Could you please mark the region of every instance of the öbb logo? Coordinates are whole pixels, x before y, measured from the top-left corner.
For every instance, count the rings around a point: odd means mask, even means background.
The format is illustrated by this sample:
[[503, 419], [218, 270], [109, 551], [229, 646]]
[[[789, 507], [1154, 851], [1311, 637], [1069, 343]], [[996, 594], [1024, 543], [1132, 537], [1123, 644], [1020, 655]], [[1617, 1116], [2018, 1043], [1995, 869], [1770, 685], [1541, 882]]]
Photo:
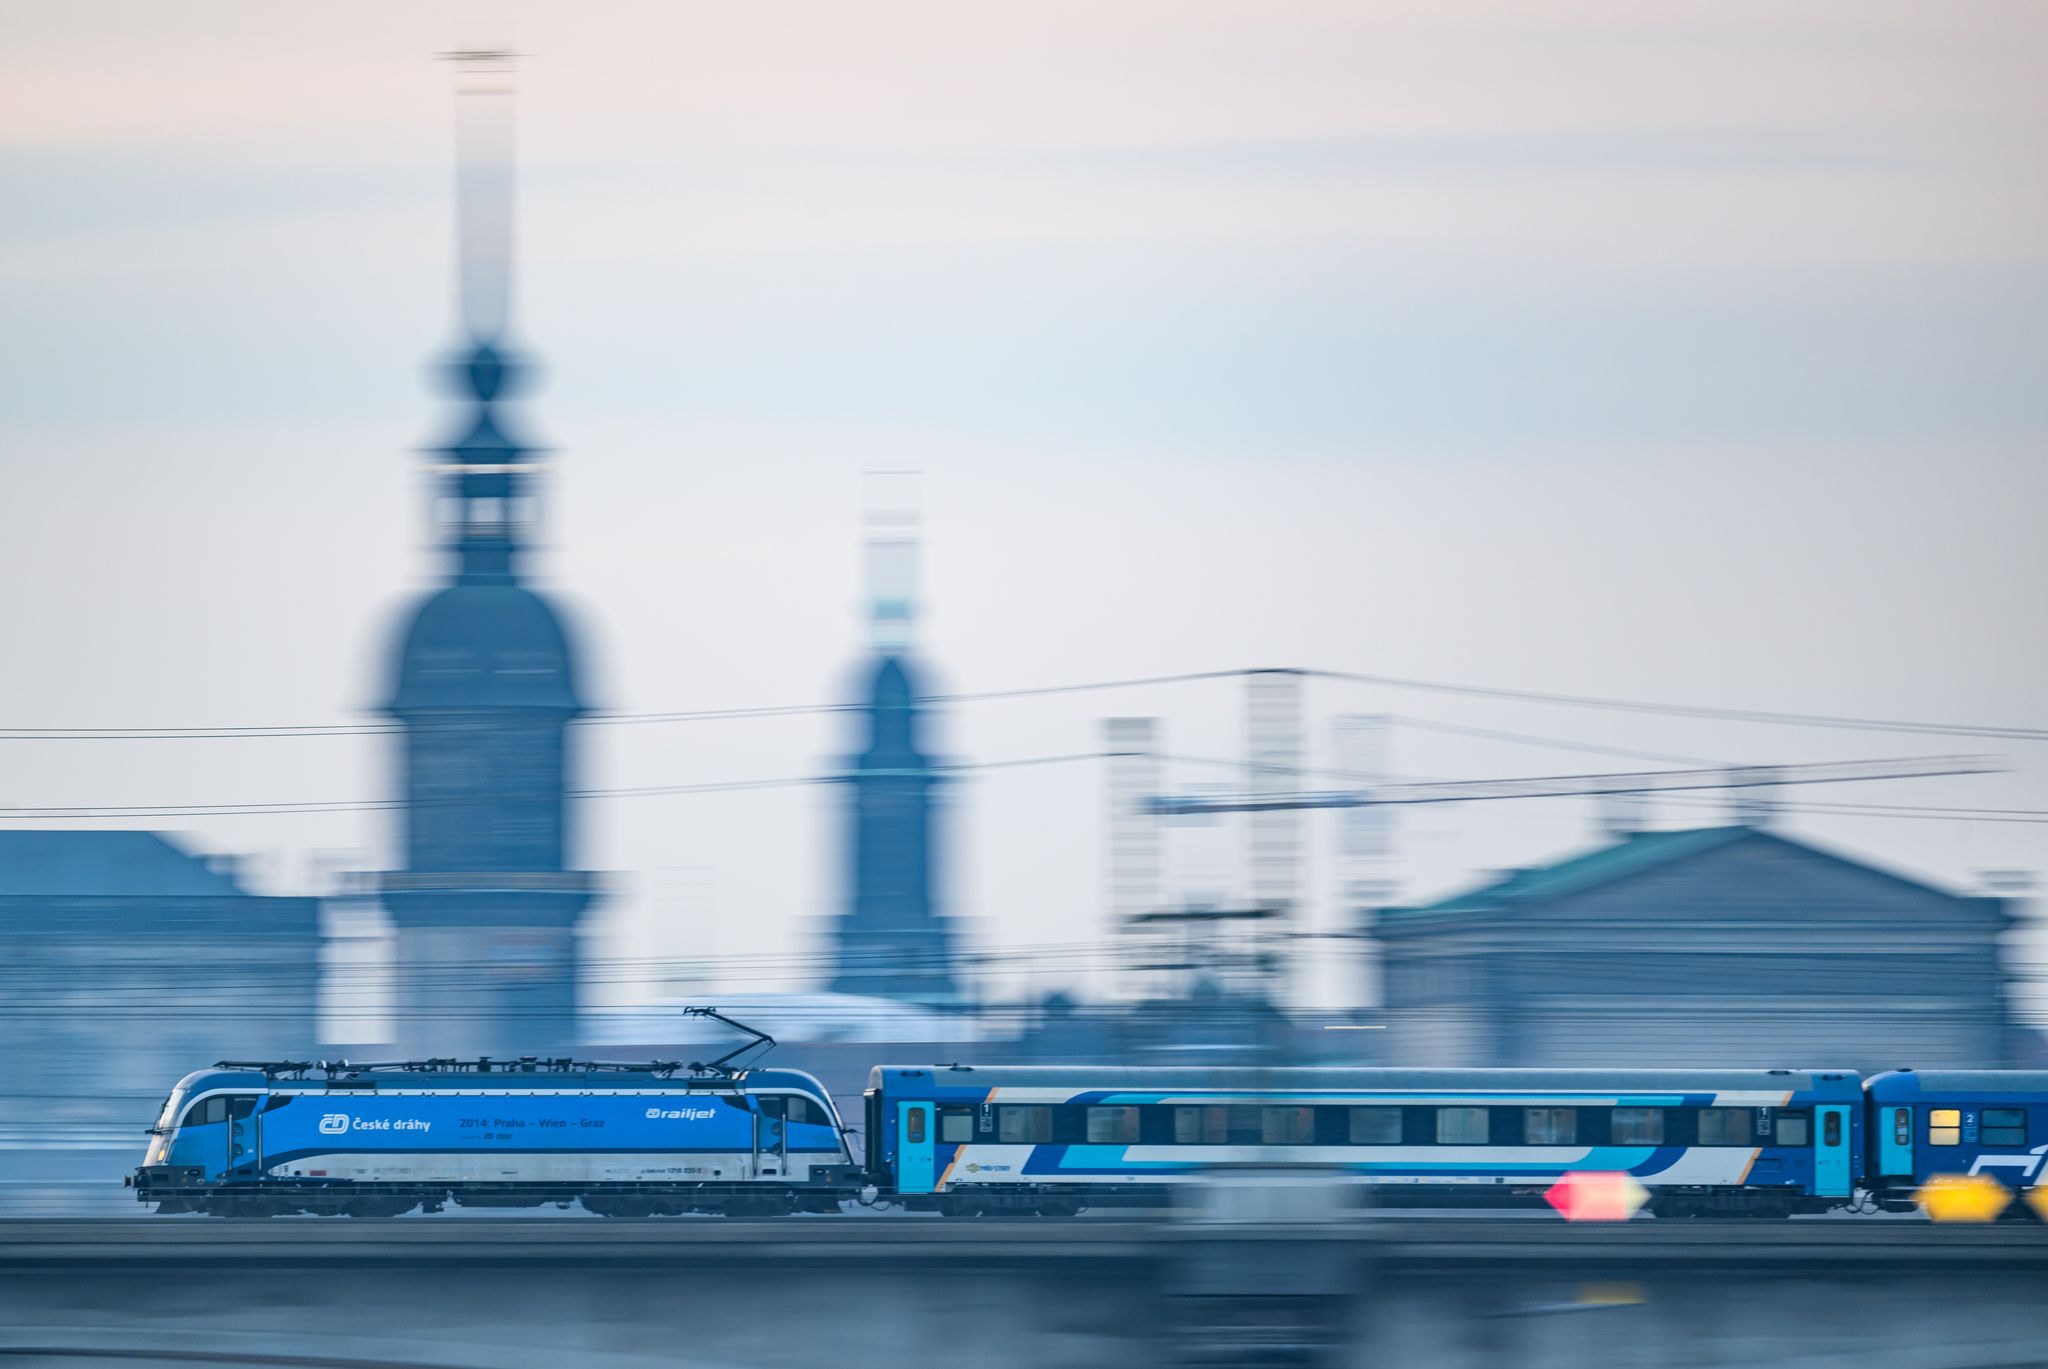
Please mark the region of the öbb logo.
[[333, 1113], [322, 1115], [318, 1125], [319, 1133], [331, 1135], [347, 1133], [349, 1126], [349, 1118], [348, 1114]]

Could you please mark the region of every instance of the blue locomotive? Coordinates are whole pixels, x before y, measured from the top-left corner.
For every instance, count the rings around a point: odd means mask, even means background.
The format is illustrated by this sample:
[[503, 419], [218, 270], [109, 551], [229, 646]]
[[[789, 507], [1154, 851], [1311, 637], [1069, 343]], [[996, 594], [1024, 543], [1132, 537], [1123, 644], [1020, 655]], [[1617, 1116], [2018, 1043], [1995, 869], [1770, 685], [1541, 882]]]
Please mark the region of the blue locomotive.
[[416, 1207], [500, 1207], [580, 1202], [598, 1215], [652, 1215], [697, 1211], [758, 1214], [832, 1210], [858, 1190], [860, 1178], [830, 1096], [815, 1078], [801, 1071], [735, 1068], [735, 1051], [708, 1065], [614, 1064], [528, 1058], [512, 1062], [439, 1060], [382, 1065], [227, 1062], [181, 1079], [165, 1102], [142, 1167], [129, 1179], [141, 1200], [168, 1214], [269, 1215], [300, 1212], [392, 1217]]
[[866, 1091], [866, 1166], [905, 1205], [960, 1215], [1000, 1212], [1070, 1213], [1084, 1206], [1155, 1204], [1163, 1188], [1232, 1164], [1283, 1162], [1331, 1169], [1374, 1188], [1378, 1201], [1435, 1205], [1532, 1201], [1567, 1171], [1626, 1170], [1649, 1189], [1658, 1215], [1784, 1215], [1848, 1205], [1864, 1173], [1865, 1106], [1859, 1076], [1851, 1071], [990, 1067], [877, 1066]]

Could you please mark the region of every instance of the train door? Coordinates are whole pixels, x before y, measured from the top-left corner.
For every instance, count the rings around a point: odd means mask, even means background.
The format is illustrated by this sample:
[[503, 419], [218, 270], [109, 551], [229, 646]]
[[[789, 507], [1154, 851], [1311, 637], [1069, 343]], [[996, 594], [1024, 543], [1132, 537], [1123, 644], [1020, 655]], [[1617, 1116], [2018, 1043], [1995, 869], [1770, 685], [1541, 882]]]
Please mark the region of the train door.
[[934, 1192], [936, 1175], [935, 1154], [934, 1106], [927, 1102], [899, 1103], [897, 1162], [897, 1187], [899, 1192], [909, 1194]]
[[254, 1177], [260, 1169], [260, 1095], [238, 1094], [226, 1097], [226, 1171], [229, 1175]]
[[788, 1157], [787, 1112], [790, 1099], [783, 1096], [758, 1096], [756, 1160], [756, 1176], [785, 1176], [788, 1171]]
[[[1913, 1151], [1913, 1108], [1903, 1105], [1882, 1105], [1873, 1110], [1878, 1134], [1879, 1162], [1875, 1170], [1879, 1176], [1910, 1179], [1915, 1175]], [[1866, 1145], [1873, 1143], [1867, 1136]]]
[[1815, 1139], [1815, 1191], [1816, 1196], [1847, 1197], [1851, 1192], [1851, 1181], [1849, 1107], [1845, 1105], [1826, 1105], [1815, 1108], [1817, 1131]]

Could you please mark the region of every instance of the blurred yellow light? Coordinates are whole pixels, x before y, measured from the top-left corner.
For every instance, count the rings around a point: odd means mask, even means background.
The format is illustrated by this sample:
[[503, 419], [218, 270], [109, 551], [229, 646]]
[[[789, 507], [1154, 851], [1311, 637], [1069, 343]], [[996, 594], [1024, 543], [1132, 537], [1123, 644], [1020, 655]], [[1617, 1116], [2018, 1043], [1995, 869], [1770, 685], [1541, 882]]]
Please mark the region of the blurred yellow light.
[[2037, 1186], [2026, 1189], [2022, 1195], [2024, 1200], [2043, 1221], [2048, 1221], [2048, 1188]]
[[2013, 1194], [2003, 1183], [1988, 1175], [1938, 1175], [1929, 1179], [1916, 1194], [1917, 1200], [1930, 1219], [1941, 1222], [1986, 1222], [1996, 1219], [2010, 1204]]
[[1581, 1284], [1575, 1292], [1572, 1302], [1587, 1306], [1625, 1306], [1640, 1305], [1648, 1301], [1641, 1285], [1630, 1282], [1597, 1282]]

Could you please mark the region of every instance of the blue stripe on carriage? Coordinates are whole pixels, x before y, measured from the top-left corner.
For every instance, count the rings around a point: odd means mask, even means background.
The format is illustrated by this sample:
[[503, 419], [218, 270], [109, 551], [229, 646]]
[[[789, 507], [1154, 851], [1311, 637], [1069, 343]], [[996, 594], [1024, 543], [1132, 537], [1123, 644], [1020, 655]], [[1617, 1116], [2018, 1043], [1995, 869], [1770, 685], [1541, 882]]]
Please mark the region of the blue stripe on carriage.
[[[1408, 1161], [1379, 1163], [1363, 1160], [1345, 1162], [1345, 1168], [1361, 1173], [1409, 1176], [1476, 1177], [1495, 1175], [1552, 1176], [1579, 1170], [1624, 1170], [1641, 1177], [1665, 1172], [1684, 1155], [1688, 1147], [1593, 1147], [1581, 1158], [1568, 1162], [1501, 1161], [1475, 1164], [1469, 1161]], [[1191, 1173], [1207, 1167], [1202, 1160], [1134, 1160], [1127, 1158], [1128, 1145], [1037, 1145], [1020, 1172], [1029, 1175], [1115, 1175], [1137, 1173]]]
[[1171, 1092], [1126, 1092], [1099, 1090], [1079, 1092], [1066, 1099], [1066, 1105], [1145, 1105], [1179, 1101], [1193, 1105], [1190, 1100], [1228, 1098], [1281, 1102], [1292, 1100], [1370, 1105], [1392, 1099], [1467, 1100], [1495, 1100], [1511, 1103], [1525, 1099], [1587, 1099], [1614, 1100], [1612, 1106], [1699, 1107], [1713, 1106], [1716, 1094], [1621, 1094], [1597, 1091], [1546, 1090], [1497, 1091], [1471, 1090], [1391, 1090], [1381, 1093], [1348, 1090], [1225, 1090], [1193, 1088]]

